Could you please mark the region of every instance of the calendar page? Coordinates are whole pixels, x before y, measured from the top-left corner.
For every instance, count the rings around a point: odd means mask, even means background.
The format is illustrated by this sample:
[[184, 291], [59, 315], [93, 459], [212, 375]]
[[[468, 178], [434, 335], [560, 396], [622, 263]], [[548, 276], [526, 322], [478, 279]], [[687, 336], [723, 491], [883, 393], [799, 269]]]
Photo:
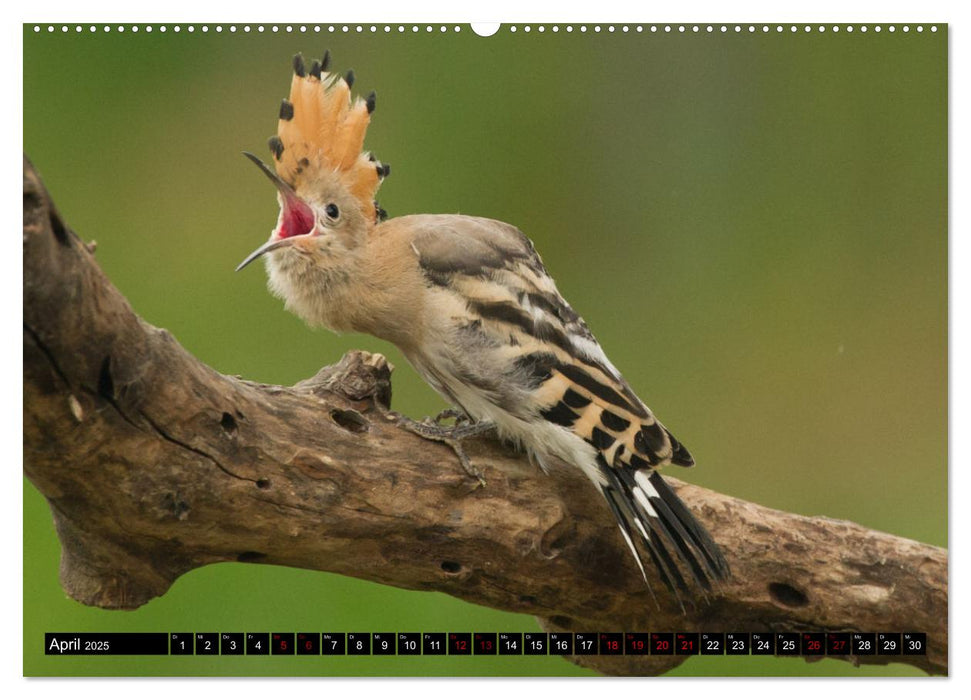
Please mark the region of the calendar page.
[[931, 23], [799, 24], [348, 24], [308, 23], [23, 24], [24, 260], [24, 676], [919, 676], [948, 674], [948, 25]]

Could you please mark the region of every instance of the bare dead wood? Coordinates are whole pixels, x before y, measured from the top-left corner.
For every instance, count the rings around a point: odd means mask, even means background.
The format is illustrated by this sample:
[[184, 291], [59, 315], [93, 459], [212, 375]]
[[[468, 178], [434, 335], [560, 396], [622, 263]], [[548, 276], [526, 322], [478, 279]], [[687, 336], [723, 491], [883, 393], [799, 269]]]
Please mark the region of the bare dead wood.
[[[47, 498], [62, 545], [61, 582], [69, 596], [94, 607], [132, 609], [165, 592], [177, 577], [196, 567], [223, 561], [263, 562], [333, 572], [409, 589], [441, 591], [482, 605], [535, 615], [549, 630], [860, 631], [927, 631], [927, 656], [847, 658], [854, 663], [906, 662], [933, 674], [947, 674], [947, 551], [840, 521], [788, 514], [670, 480], [723, 547], [735, 576], [710, 601], [683, 615], [670, 598], [660, 594], [661, 610], [651, 601], [602, 500], [577, 470], [561, 468], [546, 477], [520, 455], [488, 438], [471, 442], [469, 454], [487, 473], [485, 489], [464, 474], [450, 450], [398, 428], [390, 411], [390, 368], [382, 356], [355, 351], [296, 387], [266, 386], [219, 374], [189, 355], [169, 333], [144, 323], [96, 265], [92, 252], [63, 224], [33, 168], [24, 160], [24, 473]], [[609, 674], [657, 674], [682, 662], [680, 657], [588, 656], [570, 660]]]

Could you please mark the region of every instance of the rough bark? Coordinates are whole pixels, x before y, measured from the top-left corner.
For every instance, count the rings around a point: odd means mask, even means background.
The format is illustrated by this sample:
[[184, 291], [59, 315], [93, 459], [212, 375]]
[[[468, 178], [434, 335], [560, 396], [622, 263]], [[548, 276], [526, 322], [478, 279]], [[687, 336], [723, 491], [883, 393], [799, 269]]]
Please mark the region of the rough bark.
[[[734, 575], [708, 602], [690, 606], [686, 615], [654, 580], [660, 606], [654, 604], [629, 556], [605, 504], [577, 470], [556, 467], [547, 477], [516, 452], [486, 437], [469, 442], [467, 452], [488, 477], [484, 489], [464, 473], [448, 446], [428, 442], [398, 427], [389, 409], [391, 368], [382, 356], [357, 351], [294, 387], [269, 386], [222, 375], [190, 356], [169, 333], [143, 322], [96, 265], [92, 251], [62, 222], [38, 176], [24, 159], [24, 473], [48, 500], [62, 545], [61, 582], [68, 595], [90, 606], [132, 609], [165, 592], [177, 577], [193, 568], [220, 561], [261, 562], [334, 572], [408, 589], [441, 591], [484, 606], [536, 615], [546, 629], [578, 631], [664, 630], [735, 631], [926, 631], [927, 656], [846, 658], [855, 663], [905, 662], [937, 675], [947, 673], [947, 551], [844, 522], [780, 512], [670, 479], [679, 494], [715, 536], [729, 560]], [[683, 657], [587, 656], [570, 659], [608, 674], [657, 674], [685, 661]]]

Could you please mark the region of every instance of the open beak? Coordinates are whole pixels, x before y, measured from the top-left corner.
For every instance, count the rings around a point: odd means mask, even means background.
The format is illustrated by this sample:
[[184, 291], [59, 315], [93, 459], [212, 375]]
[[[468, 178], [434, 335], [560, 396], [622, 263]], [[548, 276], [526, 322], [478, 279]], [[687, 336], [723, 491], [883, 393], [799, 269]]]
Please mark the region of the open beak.
[[[280, 194], [285, 212], [288, 207], [305, 206], [291, 187], [257, 157], [249, 152], [242, 152], [246, 157], [256, 164], [275, 186]], [[295, 235], [276, 238], [272, 238], [254, 251], [241, 262], [236, 268], [237, 273], [255, 260], [267, 253], [290, 243], [303, 236]]]

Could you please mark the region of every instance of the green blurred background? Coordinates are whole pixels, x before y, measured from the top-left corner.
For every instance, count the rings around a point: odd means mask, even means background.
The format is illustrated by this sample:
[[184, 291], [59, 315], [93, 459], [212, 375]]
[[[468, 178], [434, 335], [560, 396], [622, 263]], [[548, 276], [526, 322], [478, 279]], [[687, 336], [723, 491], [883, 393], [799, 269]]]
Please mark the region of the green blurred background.
[[[532, 238], [565, 296], [583, 316], [637, 392], [689, 446], [699, 466], [676, 476], [777, 509], [844, 519], [924, 542], [947, 547], [947, 30], [902, 33], [702, 32], [544, 31], [503, 30], [487, 39], [462, 31], [355, 31], [235, 31], [130, 31], [36, 31], [24, 26], [24, 145], [69, 225], [84, 239], [96, 239], [99, 264], [147, 322], [169, 329], [190, 352], [220, 371], [268, 383], [293, 384], [355, 347], [385, 353], [395, 365], [394, 408], [418, 418], [445, 406], [393, 347], [369, 337], [310, 331], [267, 293], [260, 265], [235, 275], [233, 267], [269, 234], [278, 213], [273, 189], [239, 152], [266, 154], [265, 140], [275, 129], [279, 100], [288, 92], [291, 54], [318, 55], [330, 47], [336, 70], [355, 69], [358, 94], [377, 90], [377, 107], [366, 145], [394, 168], [378, 197], [389, 214], [459, 212], [513, 222]], [[403, 591], [323, 573], [244, 564], [211, 565], [182, 577], [166, 595], [133, 612], [105, 612], [70, 601], [57, 584], [59, 547], [43, 497], [24, 481], [24, 673], [28, 675], [588, 675], [560, 658], [135, 658], [55, 658], [42, 655], [44, 631], [537, 631], [535, 619], [476, 607], [444, 595]], [[671, 675], [920, 675], [904, 665], [855, 669], [845, 662], [697, 657]]]

